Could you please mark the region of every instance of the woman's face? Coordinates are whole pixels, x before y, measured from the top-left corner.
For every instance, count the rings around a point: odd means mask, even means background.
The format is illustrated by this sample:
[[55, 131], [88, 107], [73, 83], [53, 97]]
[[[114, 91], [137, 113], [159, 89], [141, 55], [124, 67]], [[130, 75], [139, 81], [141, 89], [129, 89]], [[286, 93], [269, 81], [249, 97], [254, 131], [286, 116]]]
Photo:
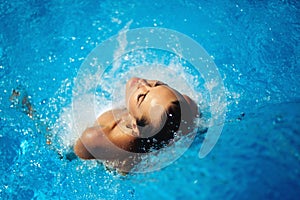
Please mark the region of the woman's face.
[[175, 90], [170, 87], [164, 83], [160, 81], [154, 80], [147, 80], [134, 77], [129, 80], [126, 85], [126, 98], [127, 108], [131, 116], [137, 119], [142, 119], [146, 121], [148, 125], [147, 130], [148, 134], [153, 134], [157, 133], [164, 123], [164, 118], [162, 117], [172, 102], [177, 100], [180, 94]]

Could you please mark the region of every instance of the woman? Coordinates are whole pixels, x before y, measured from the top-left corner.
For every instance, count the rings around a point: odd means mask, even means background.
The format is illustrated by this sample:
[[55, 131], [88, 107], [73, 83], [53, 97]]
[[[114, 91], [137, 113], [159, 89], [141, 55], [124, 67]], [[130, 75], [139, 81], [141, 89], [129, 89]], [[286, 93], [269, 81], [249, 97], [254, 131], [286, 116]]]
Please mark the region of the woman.
[[197, 105], [187, 96], [181, 94], [161, 81], [148, 80], [137, 78], [131, 78], [126, 85], [126, 109], [116, 109], [108, 111], [99, 116], [94, 126], [86, 129], [76, 143], [74, 149], [77, 156], [83, 159], [99, 159], [107, 162], [120, 171], [124, 171], [128, 172], [134, 165], [140, 161], [140, 154], [158, 150], [166, 145], [174, 138], [174, 134], [186, 134], [192, 131], [195, 125], [194, 120], [198, 113]]

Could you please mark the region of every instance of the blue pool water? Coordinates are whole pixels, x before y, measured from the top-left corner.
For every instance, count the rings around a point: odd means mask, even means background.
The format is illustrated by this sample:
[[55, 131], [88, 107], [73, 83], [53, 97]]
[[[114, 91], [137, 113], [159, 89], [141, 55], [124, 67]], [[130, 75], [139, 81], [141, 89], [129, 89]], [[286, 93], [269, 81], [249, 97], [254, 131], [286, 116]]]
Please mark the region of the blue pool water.
[[[300, 28], [300, 2], [295, 0], [269, 1], [200, 1], [186, 0], [163, 1], [159, 0], [149, 1], [63, 1], [13, 0], [0, 2], [0, 132], [0, 199], [203, 199], [300, 199], [300, 134], [299, 130], [300, 118], [300, 50], [299, 46]], [[130, 29], [145, 27], [162, 27], [175, 30], [185, 34], [201, 44], [213, 58], [223, 79], [226, 90], [227, 104], [226, 120], [222, 134], [213, 150], [205, 158], [199, 159], [198, 154], [202, 139], [198, 136], [186, 153], [172, 164], [158, 171], [140, 174], [134, 174], [124, 177], [105, 170], [100, 163], [92, 161], [71, 160], [64, 151], [58, 154], [62, 144], [48, 144], [50, 139], [67, 130], [71, 116], [67, 114], [71, 104], [73, 82], [84, 59], [93, 49], [107, 39], [116, 34], [132, 19]], [[13, 89], [17, 89], [21, 96], [28, 96], [27, 104], [23, 107], [19, 97], [11, 97]], [[28, 106], [34, 109], [31, 120]], [[53, 139], [57, 143], [62, 141]]]

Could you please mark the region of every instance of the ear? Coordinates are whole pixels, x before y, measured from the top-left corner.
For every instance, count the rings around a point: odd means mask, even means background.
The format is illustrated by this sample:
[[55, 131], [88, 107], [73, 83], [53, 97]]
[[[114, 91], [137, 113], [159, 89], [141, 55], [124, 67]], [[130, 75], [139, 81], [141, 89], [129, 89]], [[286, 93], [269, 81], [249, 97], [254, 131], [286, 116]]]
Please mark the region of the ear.
[[132, 132], [134, 136], [139, 137], [140, 137], [140, 130], [139, 129], [135, 118], [131, 117], [131, 123], [132, 131], [134, 132]]
[[187, 104], [187, 105], [192, 113], [195, 118], [198, 114], [199, 116], [198, 108], [197, 104], [188, 96], [187, 95], [183, 95], [184, 98]]

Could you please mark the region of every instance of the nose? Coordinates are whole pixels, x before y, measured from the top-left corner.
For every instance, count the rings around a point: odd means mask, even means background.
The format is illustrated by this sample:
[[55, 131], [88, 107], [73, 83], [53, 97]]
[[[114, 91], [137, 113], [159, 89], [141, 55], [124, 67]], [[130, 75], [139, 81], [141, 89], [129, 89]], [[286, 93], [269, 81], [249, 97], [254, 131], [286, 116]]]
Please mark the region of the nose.
[[129, 80], [132, 82], [139, 82], [140, 80], [140, 78], [134, 77], [133, 77]]
[[136, 77], [134, 77], [130, 79], [129, 82], [130, 87], [131, 87], [139, 83], [140, 79]]

